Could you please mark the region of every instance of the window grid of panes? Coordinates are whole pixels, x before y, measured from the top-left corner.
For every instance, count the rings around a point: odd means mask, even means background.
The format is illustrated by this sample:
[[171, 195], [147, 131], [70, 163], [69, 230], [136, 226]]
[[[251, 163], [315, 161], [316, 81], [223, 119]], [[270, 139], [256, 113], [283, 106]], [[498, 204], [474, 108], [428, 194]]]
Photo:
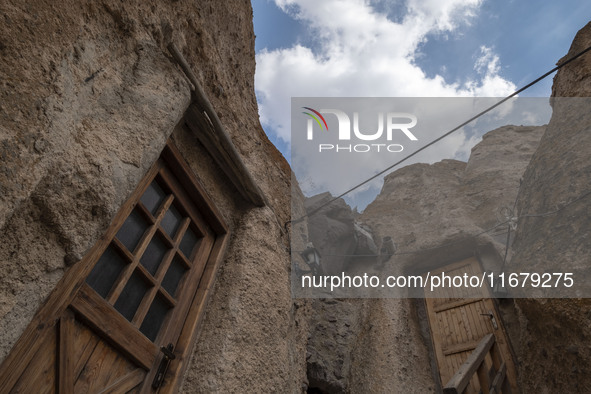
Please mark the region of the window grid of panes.
[[164, 323], [177, 303], [190, 271], [193, 267], [193, 260], [203, 235], [174, 191], [166, 177], [160, 172], [147, 188], [138, 202], [98, 261], [85, 281], [121, 314], [151, 340], [155, 341]]

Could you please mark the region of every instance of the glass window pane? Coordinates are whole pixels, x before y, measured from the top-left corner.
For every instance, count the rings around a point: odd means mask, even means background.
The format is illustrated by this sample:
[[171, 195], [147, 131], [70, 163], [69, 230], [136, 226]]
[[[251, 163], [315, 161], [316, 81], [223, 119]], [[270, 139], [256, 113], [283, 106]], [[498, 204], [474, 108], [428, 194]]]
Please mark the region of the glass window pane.
[[175, 257], [170, 266], [162, 282], [162, 286], [170, 295], [174, 297], [179, 284], [184, 275], [187, 270], [178, 257]]
[[172, 205], [171, 205], [164, 217], [161, 223], [162, 226], [166, 232], [171, 238], [174, 237], [182, 219], [180, 212]]
[[114, 283], [127, 263], [116, 250], [113, 246], [109, 245], [85, 281], [99, 294], [105, 299]]
[[120, 312], [127, 320], [131, 321], [149, 287], [145, 281], [135, 272], [134, 272], [127, 283], [114, 306], [116, 310]]
[[156, 338], [163, 322], [169, 310], [171, 309], [169, 305], [163, 300], [161, 296], [156, 296], [139, 330], [148, 338], [153, 342]]
[[142, 196], [140, 200], [149, 211], [154, 215], [155, 215], [158, 209], [166, 197], [166, 193], [162, 189], [155, 180], [148, 186], [148, 187]]
[[193, 250], [198, 240], [197, 236], [189, 226], [183, 236], [182, 240], [180, 244], [180, 249], [185, 256], [185, 257], [190, 258]]
[[118, 232], [116, 236], [130, 252], [134, 251], [141, 238], [148, 226], [147, 222], [141, 214], [135, 209], [129, 216], [126, 220], [121, 228]]
[[169, 249], [168, 249], [159, 236], [155, 235], [150, 242], [140, 260], [141, 264], [154, 276], [160, 263]]

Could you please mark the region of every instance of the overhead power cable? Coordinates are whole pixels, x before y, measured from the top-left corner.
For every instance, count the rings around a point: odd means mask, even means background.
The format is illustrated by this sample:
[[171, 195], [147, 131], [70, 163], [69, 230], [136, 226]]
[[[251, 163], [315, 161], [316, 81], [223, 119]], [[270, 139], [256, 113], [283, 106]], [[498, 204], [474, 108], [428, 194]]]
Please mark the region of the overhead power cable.
[[[542, 213], [521, 215], [496, 224], [493, 226], [476, 234], [470, 236], [469, 238], [475, 238], [479, 236], [490, 232], [504, 225], [508, 225], [508, 231], [506, 232], [491, 234], [493, 236], [507, 234], [507, 238], [505, 255], [503, 265], [504, 267], [508, 250], [511, 231], [511, 222], [516, 219], [535, 217], [547, 217], [558, 213], [571, 205], [591, 196], [591, 190], [584, 193], [578, 197], [566, 203], [555, 210]], [[463, 242], [466, 242], [466, 238], [463, 239], [449, 242], [433, 247], [407, 251], [403, 252], [396, 252], [392, 255], [411, 255], [439, 249]], [[359, 255], [355, 254], [323, 254], [323, 256], [340, 257], [379, 257], [379, 254], [363, 254]]]
[[587, 191], [589, 192], [585, 193], [579, 197], [567, 203], [559, 208], [555, 210], [544, 213], [536, 214], [527, 214], [519, 216], [519, 218], [536, 217], [544, 217], [552, 215], [557, 213], [561, 211], [570, 205], [575, 203], [591, 195], [591, 191]]
[[318, 213], [321, 209], [346, 195], [380, 176], [424, 150], [445, 138], [468, 124], [499, 106], [547, 77], [561, 68], [572, 62], [591, 50], [590, 46], [564, 61], [534, 80], [504, 98], [498, 102], [490, 106], [434, 140], [381, 171], [326, 202], [318, 207], [295, 220], [290, 220], [285, 223], [285, 227], [290, 223], [298, 223], [306, 218]]
[[[465, 242], [467, 239], [462, 239], [460, 240], [452, 241], [435, 247], [425, 248], [416, 250], [401, 252], [396, 252], [391, 255], [407, 255], [416, 254], [428, 251], [440, 249], [449, 246], [456, 244]], [[322, 256], [341, 257], [379, 257], [381, 254], [360, 254], [362, 255], [354, 254], [324, 254], [323, 252]], [[474, 238], [494, 230], [501, 226], [509, 223], [509, 220], [501, 223], [498, 223], [493, 226], [474, 235], [470, 236], [470, 238]]]

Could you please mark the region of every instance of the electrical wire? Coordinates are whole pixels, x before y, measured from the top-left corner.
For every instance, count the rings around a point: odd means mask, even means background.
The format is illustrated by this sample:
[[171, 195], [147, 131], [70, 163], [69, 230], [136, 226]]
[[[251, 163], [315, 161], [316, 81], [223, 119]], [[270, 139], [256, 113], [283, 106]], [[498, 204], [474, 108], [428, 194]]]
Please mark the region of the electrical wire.
[[562, 62], [550, 70], [506, 97], [470, 118], [434, 140], [381, 171], [368, 178], [362, 182], [354, 186], [311, 211], [297, 219], [287, 221], [284, 226], [286, 228], [288, 223], [298, 223], [302, 221], [306, 218], [318, 213], [321, 209], [371, 181], [382, 175], [388, 171], [409, 159], [422, 151], [438, 142], [465, 126], [478, 118], [491, 111], [515, 96], [544, 79], [561, 68], [580, 57], [591, 50], [591, 45], [563, 62]]
[[505, 252], [503, 260], [501, 267], [501, 272], [504, 267], [506, 263], [507, 258], [510, 245], [509, 246], [510, 241], [511, 231], [511, 226], [509, 223], [507, 235], [505, 248]]
[[552, 215], [557, 213], [561, 211], [570, 205], [571, 205], [591, 195], [591, 191], [587, 191], [589, 192], [585, 193], [574, 200], [571, 201], [567, 203], [561, 207], [553, 211], [545, 212], [547, 213], [535, 214], [527, 214], [519, 216], [519, 218], [536, 217], [544, 217]]
[[[462, 239], [460, 240], [452, 241], [435, 247], [419, 249], [417, 250], [402, 252], [395, 252], [390, 256], [397, 255], [408, 255], [421, 253], [427, 251], [435, 250], [439, 249], [456, 244], [465, 242], [467, 239]], [[377, 254], [367, 254], [363, 255], [351, 254], [338, 254], [340, 255], [332, 254], [322, 254], [322, 256], [341, 257], [377, 257], [381, 255]], [[509, 220], [501, 223], [496, 224], [488, 229], [474, 235], [472, 235], [468, 238], [474, 238], [489, 232], [505, 224], [509, 224]], [[293, 252], [296, 253], [302, 253], [300, 252]]]
[[[507, 234], [506, 248], [504, 260], [506, 259], [508, 251], [508, 247], [511, 231], [510, 223], [515, 218], [512, 218], [505, 221], [498, 223], [491, 227], [479, 233], [470, 236], [470, 237], [455, 241], [453, 241], [433, 247], [414, 250], [403, 252], [396, 252], [391, 255], [411, 255], [439, 249], [461, 243], [466, 242], [467, 239], [475, 238], [479, 236], [490, 232], [506, 224], [508, 225], [508, 230], [509, 231], [490, 235], [493, 236]], [[591, 196], [591, 190], [572, 200], [555, 210], [543, 213], [535, 214], [528, 214], [517, 216], [517, 220], [530, 217], [547, 217], [560, 212], [569, 206], [580, 201], [589, 196]], [[379, 254], [366, 254], [362, 255], [352, 254], [323, 254], [323, 256], [338, 257], [379, 257]], [[293, 252], [297, 254], [302, 252]]]

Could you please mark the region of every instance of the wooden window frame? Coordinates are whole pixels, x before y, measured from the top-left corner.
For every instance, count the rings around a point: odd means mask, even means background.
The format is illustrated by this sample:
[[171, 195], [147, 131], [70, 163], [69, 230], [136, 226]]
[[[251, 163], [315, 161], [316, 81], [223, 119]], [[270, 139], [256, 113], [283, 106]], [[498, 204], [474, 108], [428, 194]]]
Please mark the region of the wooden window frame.
[[[229, 240], [229, 229], [220, 213], [213, 202], [192, 172], [173, 143], [169, 139], [160, 157], [138, 184], [135, 190], [122, 205], [104, 234], [81, 260], [67, 271], [35, 315], [0, 367], [0, 385], [11, 388], [16, 382], [34, 356], [42, 342], [56, 328], [61, 332], [67, 333], [68, 328], [67, 324], [60, 323], [60, 316], [67, 316], [69, 309], [87, 308], [92, 326], [101, 326], [101, 321], [92, 321], [92, 308], [96, 306], [94, 298], [105, 301], [86, 284], [86, 279], [105, 250], [115, 237], [116, 233], [136, 206], [141, 196], [162, 169], [162, 161], [173, 174], [199, 211], [201, 217], [213, 233], [213, 244], [207, 258], [200, 280], [189, 303], [185, 320], [180, 329], [174, 351], [176, 357], [169, 367], [163, 384], [158, 390], [159, 394], [177, 392], [191, 356], [190, 352], [197, 337], [197, 329], [203, 317], [205, 308], [212, 291], [217, 272]], [[151, 382], [155, 373], [154, 362], [159, 355], [159, 348], [148, 339], [138, 339], [129, 345], [141, 349], [145, 357], [135, 361], [150, 369], [145, 382]], [[67, 392], [71, 377], [64, 371], [58, 370], [56, 378], [60, 392]], [[57, 358], [66, 353], [61, 350], [69, 343], [63, 338], [68, 336], [60, 335]], [[114, 324], [130, 324], [123, 316], [112, 313]], [[109, 329], [109, 335], [118, 336], [118, 329]], [[64, 365], [71, 361], [63, 360]]]

